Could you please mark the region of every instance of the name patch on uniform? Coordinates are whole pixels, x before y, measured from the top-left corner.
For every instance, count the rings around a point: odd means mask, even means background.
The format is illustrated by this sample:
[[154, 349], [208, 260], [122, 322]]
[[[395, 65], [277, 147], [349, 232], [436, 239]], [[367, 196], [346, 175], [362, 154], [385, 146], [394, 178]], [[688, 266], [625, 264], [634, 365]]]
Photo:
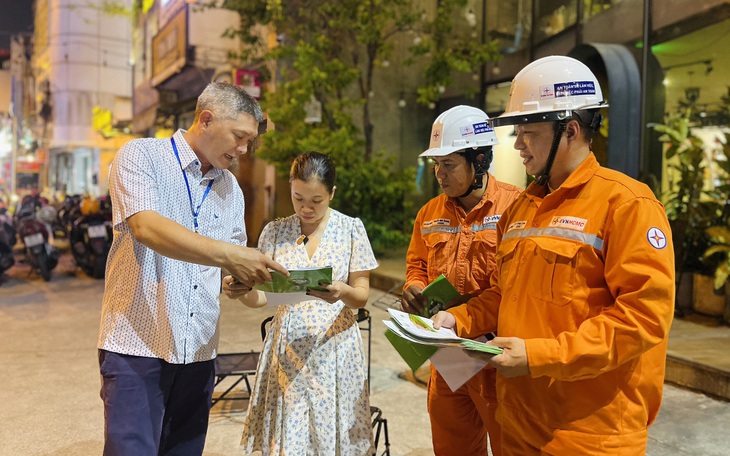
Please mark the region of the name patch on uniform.
[[566, 228], [580, 231], [584, 230], [587, 223], [587, 219], [580, 218], [568, 216], [555, 216], [551, 221], [549, 225], [551, 227], [555, 227]]
[[501, 214], [497, 215], [495, 215], [484, 217], [483, 222], [485, 224], [492, 223], [496, 223], [500, 220], [501, 216]]
[[511, 223], [507, 229], [507, 232], [514, 230], [522, 229], [526, 226], [527, 222], [525, 221], [518, 221], [518, 222]]
[[448, 226], [451, 224], [450, 219], [440, 218], [441, 219], [437, 219], [426, 221], [425, 220], [422, 227], [427, 228], [433, 226]]
[[650, 244], [656, 249], [660, 250], [666, 247], [667, 242], [666, 236], [660, 228], [653, 227], [648, 230], [647, 234], [647, 238]]

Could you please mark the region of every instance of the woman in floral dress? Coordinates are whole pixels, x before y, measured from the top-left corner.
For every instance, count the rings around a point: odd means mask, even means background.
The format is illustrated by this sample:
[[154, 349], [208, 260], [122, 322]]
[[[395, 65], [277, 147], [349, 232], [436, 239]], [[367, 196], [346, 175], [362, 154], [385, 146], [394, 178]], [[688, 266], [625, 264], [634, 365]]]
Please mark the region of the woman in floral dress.
[[[259, 451], [266, 455], [365, 455], [373, 453], [367, 378], [367, 368], [361, 335], [353, 311], [366, 305], [369, 289], [369, 271], [378, 266], [361, 220], [347, 216], [328, 207], [335, 193], [335, 167], [328, 156], [315, 152], [308, 152], [295, 159], [290, 172], [291, 195], [296, 214], [267, 224], [260, 236], [258, 249], [289, 269], [332, 266], [333, 270], [332, 284], [326, 286], [327, 292], [309, 290], [312, 300], [278, 307], [265, 340], [244, 425], [242, 447], [247, 455]], [[251, 307], [266, 305], [265, 293], [255, 291], [247, 292], [229, 276], [224, 281], [225, 292]]]

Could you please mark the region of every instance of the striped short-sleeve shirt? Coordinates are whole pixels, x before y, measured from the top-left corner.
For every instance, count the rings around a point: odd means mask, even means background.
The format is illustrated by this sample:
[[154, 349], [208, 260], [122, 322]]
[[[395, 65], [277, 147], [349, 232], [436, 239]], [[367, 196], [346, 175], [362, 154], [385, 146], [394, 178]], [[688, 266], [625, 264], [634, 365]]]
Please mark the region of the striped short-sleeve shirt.
[[[220, 268], [203, 266], [173, 259], [157, 253], [136, 240], [127, 223], [129, 217], [141, 211], [152, 210], [192, 230], [194, 226], [192, 208], [200, 204], [209, 182], [214, 181], [198, 213], [198, 231], [201, 235], [239, 245], [246, 245], [243, 194], [233, 174], [227, 170], [211, 169], [206, 175], [202, 175], [200, 162], [183, 137], [183, 131], [179, 130], [174, 136], [180, 160], [175, 157], [170, 139], [139, 139], [131, 141], [120, 149], [110, 167], [109, 186], [113, 212], [114, 237], [108, 259], [98, 347], [116, 353], [159, 358], [171, 363], [182, 364], [213, 359], [217, 352], [219, 312]], [[183, 173], [187, 176], [190, 192], [189, 196]]]

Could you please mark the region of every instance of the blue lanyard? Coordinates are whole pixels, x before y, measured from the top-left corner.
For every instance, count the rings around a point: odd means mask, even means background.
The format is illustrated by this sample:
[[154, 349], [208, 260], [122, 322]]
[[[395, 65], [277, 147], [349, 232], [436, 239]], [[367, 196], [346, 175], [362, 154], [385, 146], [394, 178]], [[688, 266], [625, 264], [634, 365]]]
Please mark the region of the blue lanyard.
[[194, 229], [197, 234], [198, 230], [198, 222], [197, 218], [201, 207], [207, 196], [214, 182], [213, 178], [210, 180], [199, 205], [194, 210], [191, 192], [188, 179], [185, 171], [182, 166], [178, 151], [173, 137], [171, 140], [172, 146], [177, 160], [179, 164], [184, 178], [189, 199], [190, 207], [192, 215], [193, 215]]

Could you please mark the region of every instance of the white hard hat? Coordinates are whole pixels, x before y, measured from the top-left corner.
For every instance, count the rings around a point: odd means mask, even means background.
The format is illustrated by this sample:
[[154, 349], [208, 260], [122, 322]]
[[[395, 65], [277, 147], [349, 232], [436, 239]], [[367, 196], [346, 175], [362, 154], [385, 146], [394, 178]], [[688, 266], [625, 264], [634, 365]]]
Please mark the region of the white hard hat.
[[430, 140], [429, 149], [419, 155], [422, 157], [443, 156], [469, 148], [475, 148], [494, 145], [498, 143], [497, 137], [488, 122], [488, 117], [485, 112], [475, 107], [460, 105], [443, 112], [433, 123]]
[[537, 60], [524, 67], [514, 78], [511, 85], [505, 113], [490, 120], [491, 127], [560, 120], [570, 117], [573, 111], [600, 108], [608, 106], [603, 97], [600, 85], [591, 70], [583, 63], [573, 58], [565, 56], [549, 56]]

